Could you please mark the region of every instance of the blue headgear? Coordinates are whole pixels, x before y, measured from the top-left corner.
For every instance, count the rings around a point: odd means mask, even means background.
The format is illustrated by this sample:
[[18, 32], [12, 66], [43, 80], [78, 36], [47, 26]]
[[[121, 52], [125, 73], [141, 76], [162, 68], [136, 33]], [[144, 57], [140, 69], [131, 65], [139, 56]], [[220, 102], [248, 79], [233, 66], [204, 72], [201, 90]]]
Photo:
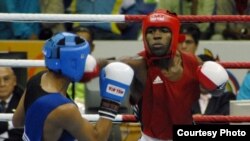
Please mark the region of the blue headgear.
[[85, 66], [87, 55], [89, 54], [90, 50], [88, 42], [76, 35], [71, 33], [63, 32], [57, 34], [50, 39], [46, 41], [46, 42], [43, 48], [43, 53], [45, 57], [45, 64], [48, 69], [61, 74], [67, 77], [72, 81], [79, 81], [83, 77]]

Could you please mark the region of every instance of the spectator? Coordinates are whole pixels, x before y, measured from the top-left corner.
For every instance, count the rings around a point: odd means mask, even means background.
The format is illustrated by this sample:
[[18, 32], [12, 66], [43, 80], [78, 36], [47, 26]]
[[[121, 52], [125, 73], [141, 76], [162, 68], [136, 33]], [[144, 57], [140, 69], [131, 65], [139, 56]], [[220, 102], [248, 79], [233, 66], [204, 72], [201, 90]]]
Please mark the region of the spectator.
[[[0, 109], [0, 113], [14, 113], [14, 112], [17, 107], [19, 100], [20, 100], [23, 93], [23, 89], [17, 84], [16, 77], [12, 68], [6, 67], [0, 67]], [[0, 121], [0, 136], [1, 140], [5, 140], [16, 141], [22, 140], [23, 129], [17, 129], [13, 128], [12, 122], [10, 122]]]
[[[213, 37], [213, 39], [217, 40], [221, 39], [232, 40], [246, 39], [250, 39], [250, 23], [245, 22], [243, 23], [232, 22], [228, 22], [226, 23], [216, 23], [215, 26], [215, 34]], [[218, 0], [217, 3], [216, 14], [219, 15], [249, 15], [250, 13], [250, 0]]]
[[[0, 39], [5, 39], [3, 40], [10, 39], [14, 39], [14, 35], [11, 24], [13, 23], [7, 22], [0, 22], [0, 30], [1, 34], [0, 35]], [[1, 1], [0, 2], [0, 12], [3, 13], [7, 13], [8, 11], [6, 4], [6, 1], [8, 0], [3, 0]]]
[[[4, 27], [6, 28], [1, 28], [0, 30], [2, 30], [1, 35], [3, 35], [2, 37], [0, 36], [3, 39], [27, 39], [34, 40], [38, 39], [38, 35], [40, 31], [40, 25], [39, 23], [35, 23], [13, 22], [12, 23], [4, 22], [5, 23], [1, 23], [0, 26]], [[0, 3], [1, 12], [8, 13], [40, 13], [40, 9], [39, 0], [1, 0]]]
[[[63, 0], [40, 0], [41, 12], [41, 13], [48, 14], [63, 14], [65, 9], [64, 8], [64, 4]], [[39, 39], [45, 40], [51, 38], [54, 34], [65, 31], [66, 30], [65, 27], [64, 23], [41, 23], [41, 30], [39, 34]]]
[[[216, 0], [174, 0], [176, 1], [170, 0], [159, 0], [158, 4], [156, 8], [161, 9], [166, 9], [176, 13], [180, 15], [214, 15], [215, 13], [215, 9], [216, 5], [215, 4]], [[208, 23], [201, 23], [197, 24], [201, 32], [201, 34], [200, 38], [203, 39], [210, 39], [214, 31], [213, 30], [213, 26], [215, 26], [211, 23], [207, 22]]]
[[195, 55], [198, 48], [199, 43], [200, 39], [200, 35], [201, 35], [199, 28], [194, 24], [182, 24], [181, 26], [180, 33], [184, 35], [185, 35], [185, 41], [180, 44], [179, 49], [181, 51], [182, 51], [194, 54]]
[[250, 82], [249, 84], [250, 80], [250, 72], [249, 70], [246, 74], [246, 76], [245, 76], [243, 81], [240, 87], [239, 91], [237, 95], [237, 100], [249, 100], [250, 98]]
[[[127, 14], [125, 13], [134, 14], [138, 14], [136, 5], [135, 0], [125, 0], [121, 1], [113, 0], [106, 0], [105, 3], [101, 0], [90, 1], [88, 0], [76, 0], [76, 5], [72, 4], [72, 6], [77, 6], [72, 8], [72, 9], [76, 9], [76, 11], [72, 11], [78, 14]], [[80, 23], [80, 25], [86, 27], [91, 30], [93, 31], [95, 37], [94, 38], [98, 40], [115, 40], [126, 39], [128, 40], [133, 39], [137, 39], [138, 33], [138, 24], [134, 23], [118, 23], [111, 22], [107, 23]], [[73, 26], [77, 26], [79, 24], [77, 24]]]

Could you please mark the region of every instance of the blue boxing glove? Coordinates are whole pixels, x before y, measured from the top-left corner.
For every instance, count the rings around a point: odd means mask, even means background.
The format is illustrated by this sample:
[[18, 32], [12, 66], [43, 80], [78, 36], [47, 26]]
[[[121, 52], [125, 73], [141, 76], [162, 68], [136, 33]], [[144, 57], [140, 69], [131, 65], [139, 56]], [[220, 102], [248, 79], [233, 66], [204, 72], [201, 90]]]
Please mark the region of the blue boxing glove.
[[98, 111], [100, 116], [107, 119], [113, 120], [117, 114], [118, 111], [121, 103], [124, 99], [129, 90], [132, 80], [133, 80], [134, 72], [132, 68], [126, 64], [119, 62], [114, 62], [109, 64], [104, 68], [102, 69], [99, 82], [100, 84], [100, 90], [102, 99], [99, 111]]

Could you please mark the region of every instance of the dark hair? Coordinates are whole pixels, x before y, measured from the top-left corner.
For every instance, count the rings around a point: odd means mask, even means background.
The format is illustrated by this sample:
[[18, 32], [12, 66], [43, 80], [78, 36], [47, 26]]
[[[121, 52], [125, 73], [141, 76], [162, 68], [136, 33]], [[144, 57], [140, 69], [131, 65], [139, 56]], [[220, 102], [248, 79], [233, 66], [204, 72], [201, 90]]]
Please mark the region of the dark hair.
[[198, 44], [199, 42], [201, 33], [199, 28], [195, 24], [189, 23], [188, 24], [186, 23], [182, 24], [181, 23], [180, 33], [183, 34], [190, 34], [193, 38], [195, 43]]

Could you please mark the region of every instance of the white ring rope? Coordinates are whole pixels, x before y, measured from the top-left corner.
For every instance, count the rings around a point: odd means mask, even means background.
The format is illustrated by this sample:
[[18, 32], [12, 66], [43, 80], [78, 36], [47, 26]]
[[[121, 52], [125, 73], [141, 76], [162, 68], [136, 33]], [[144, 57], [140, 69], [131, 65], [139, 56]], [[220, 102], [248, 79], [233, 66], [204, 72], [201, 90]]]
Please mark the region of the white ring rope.
[[[95, 122], [98, 121], [99, 117], [99, 115], [97, 114], [82, 114], [82, 117], [86, 118], [87, 120], [91, 122]], [[0, 113], [0, 121], [11, 121], [13, 116], [13, 113]], [[113, 122], [123, 122], [127, 120], [125, 119], [124, 121], [124, 115], [120, 115], [122, 114], [118, 115], [117, 115], [115, 119], [114, 118]], [[132, 122], [138, 122], [132, 119], [127, 121]], [[133, 117], [133, 115], [128, 115], [129, 117]]]
[[0, 59], [0, 66], [5, 67], [44, 67], [45, 65], [45, 64], [44, 60], [30, 60], [14, 59]]
[[125, 22], [125, 15], [114, 15], [96, 14], [27, 14], [9, 13], [0, 13], [0, 21], [13, 22], [54, 22], [58, 23], [77, 22], [89, 22], [93, 23], [94, 22]]

